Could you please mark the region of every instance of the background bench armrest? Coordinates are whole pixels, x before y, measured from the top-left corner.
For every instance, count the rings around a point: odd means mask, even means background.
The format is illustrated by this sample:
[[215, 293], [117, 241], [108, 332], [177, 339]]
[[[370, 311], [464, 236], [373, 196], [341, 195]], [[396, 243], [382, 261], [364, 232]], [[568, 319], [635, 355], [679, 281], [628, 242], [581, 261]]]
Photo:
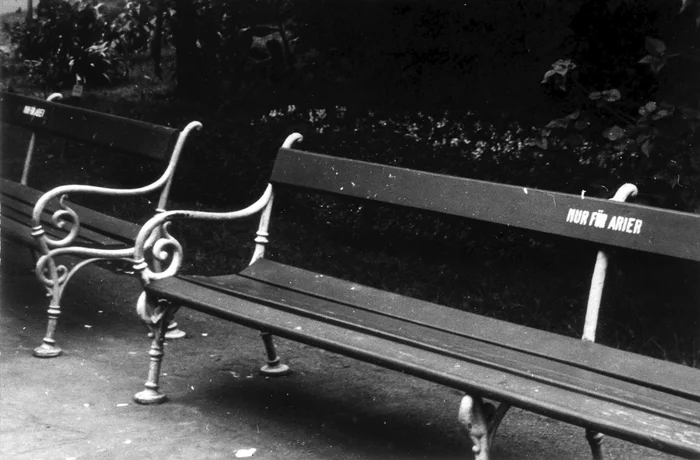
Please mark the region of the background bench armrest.
[[[80, 218], [78, 213], [65, 202], [69, 194], [83, 193], [88, 194], [98, 194], [115, 197], [143, 195], [163, 188], [168, 189], [171, 183], [180, 154], [187, 138], [192, 130], [199, 130], [202, 125], [196, 121], [188, 124], [179, 135], [178, 139], [167, 167], [163, 174], [153, 183], [139, 188], [123, 189], [76, 184], [59, 186], [43, 194], [35, 204], [32, 215], [32, 234], [38, 241], [39, 247], [44, 254], [53, 248], [58, 248], [67, 246], [74, 242], [80, 230]], [[48, 205], [57, 198], [61, 208], [53, 213], [51, 221], [56, 227], [63, 228], [70, 224], [70, 229], [66, 237], [59, 239], [54, 239], [47, 235], [43, 229], [41, 219]], [[159, 203], [159, 210], [165, 204]]]
[[[258, 213], [271, 203], [273, 196], [272, 185], [268, 184], [267, 188], [258, 200], [246, 208], [228, 212], [210, 212], [186, 210], [173, 210], [160, 213], [146, 222], [140, 231], [136, 239], [134, 249], [135, 270], [139, 271], [143, 282], [147, 285], [151, 280], [174, 276], [178, 271], [182, 261], [182, 247], [176, 239], [169, 234], [168, 229], [170, 222], [178, 220], [200, 220], [227, 221], [246, 217]], [[167, 268], [162, 268], [156, 272], [150, 269], [145, 257], [150, 250], [156, 261], [168, 263]]]

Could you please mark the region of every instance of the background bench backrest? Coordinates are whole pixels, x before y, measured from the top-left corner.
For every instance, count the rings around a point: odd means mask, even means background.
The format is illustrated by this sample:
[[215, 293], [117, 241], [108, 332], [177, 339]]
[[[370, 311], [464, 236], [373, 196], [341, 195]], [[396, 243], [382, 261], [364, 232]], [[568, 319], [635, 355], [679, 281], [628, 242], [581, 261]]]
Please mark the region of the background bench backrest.
[[0, 96], [0, 122], [20, 126], [38, 133], [47, 133], [58, 137], [117, 150], [162, 161], [167, 161], [177, 140], [177, 130], [167, 127], [70, 106], [10, 93], [2, 92]]
[[679, 212], [594, 198], [495, 183], [424, 172], [284, 148], [279, 150], [270, 182], [307, 188], [332, 193], [470, 218], [632, 249], [700, 261], [700, 215]]

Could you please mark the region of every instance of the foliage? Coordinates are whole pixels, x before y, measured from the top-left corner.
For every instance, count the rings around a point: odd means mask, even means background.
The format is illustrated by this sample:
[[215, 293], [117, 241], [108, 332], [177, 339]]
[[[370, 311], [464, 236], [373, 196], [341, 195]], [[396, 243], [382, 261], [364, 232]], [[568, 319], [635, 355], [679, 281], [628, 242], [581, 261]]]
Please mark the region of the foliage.
[[[607, 0], [598, 5], [599, 11], [587, 14], [588, 19], [601, 15], [622, 14], [612, 26], [619, 35], [621, 24], [638, 14], [636, 24], [630, 25], [625, 39], [614, 42], [636, 43], [635, 47], [606, 54], [613, 45], [611, 36], [601, 34], [594, 24], [588, 37], [577, 37], [589, 41], [587, 46], [578, 44], [571, 49], [573, 58], [557, 60], [544, 75], [542, 83], [565, 107], [566, 115], [552, 120], [527, 142], [550, 156], [565, 156], [572, 171], [593, 171], [593, 185], [611, 189], [626, 181], [637, 184], [645, 201], [654, 205], [696, 212], [700, 211], [700, 107], [697, 91], [681, 86], [680, 81], [693, 69], [686, 64], [699, 59], [689, 51], [670, 52], [665, 42], [652, 36], [640, 36], [641, 32], [655, 31], [647, 16], [640, 16], [637, 3]], [[700, 3], [693, 0], [683, 0], [681, 13], [698, 6], [700, 15]], [[601, 59], [592, 59], [580, 50], [594, 50]], [[662, 81], [667, 87], [673, 87], [672, 91], [657, 92]], [[675, 62], [686, 61], [680, 66]], [[592, 39], [597, 34], [602, 37]]]
[[110, 30], [110, 39], [115, 41], [117, 50], [123, 54], [128, 54], [143, 51], [147, 49], [153, 35], [155, 26], [155, 12], [148, 0], [127, 1], [123, 6], [123, 10], [111, 19], [105, 14]]
[[16, 56], [22, 63], [34, 83], [47, 90], [70, 85], [77, 81], [88, 82], [95, 85], [112, 82], [124, 73], [115, 49], [116, 43], [110, 36], [109, 26], [95, 6], [86, 0], [74, 3], [64, 0], [43, 0], [38, 4], [36, 18], [32, 21], [10, 25], [5, 24], [4, 27], [16, 49]]
[[[680, 208], [684, 210], [700, 211], [700, 158], [697, 146], [700, 139], [700, 109], [687, 105], [678, 106], [661, 101], [648, 100], [641, 103], [629, 101], [625, 104], [621, 91], [614, 88], [602, 90], [590, 90], [582, 86], [577, 79], [576, 66], [571, 60], [556, 62], [544, 76], [543, 83], [548, 84], [561, 91], [567, 91], [570, 98], [579, 100], [579, 108], [563, 117], [552, 120], [530, 143], [542, 149], [577, 149], [577, 162], [581, 165], [593, 164], [605, 170], [610, 180], [632, 182], [640, 186], [648, 199], [655, 205]], [[646, 38], [646, 49], [650, 53], [639, 62], [649, 65], [655, 73], [662, 69], [666, 58], [665, 46], [661, 40]], [[628, 109], [637, 103], [634, 112]]]

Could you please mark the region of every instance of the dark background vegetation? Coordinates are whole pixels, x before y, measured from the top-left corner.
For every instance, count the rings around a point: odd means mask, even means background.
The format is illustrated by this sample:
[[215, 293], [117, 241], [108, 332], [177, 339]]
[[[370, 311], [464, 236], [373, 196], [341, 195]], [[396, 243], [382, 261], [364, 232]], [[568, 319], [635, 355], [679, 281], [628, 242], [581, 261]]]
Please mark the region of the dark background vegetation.
[[[625, 181], [641, 188], [636, 202], [691, 212], [700, 211], [700, 85], [699, 2], [656, 0], [507, 0], [476, 1], [362, 0], [150, 0], [95, 3], [44, 0], [37, 3], [31, 20], [22, 12], [4, 16], [2, 52], [2, 89], [43, 97], [56, 90], [68, 94], [77, 81], [84, 86], [85, 96], [70, 103], [180, 128], [195, 118], [205, 125], [187, 147], [175, 181], [170, 208], [233, 209], [250, 203], [264, 188], [276, 150], [289, 132], [302, 132], [307, 150], [454, 175], [607, 198]], [[581, 333], [589, 280], [598, 247], [568, 240], [456, 219], [287, 191], [280, 196], [272, 227], [271, 257], [374, 286], [573, 336]], [[700, 318], [697, 264], [625, 251], [612, 251], [599, 337], [605, 343], [698, 367], [700, 354]], [[101, 153], [44, 140], [31, 183], [39, 189], [76, 181], [118, 186], [144, 184], [157, 169]], [[208, 274], [225, 272], [244, 265], [250, 254], [254, 221], [237, 224], [182, 224], [175, 230], [186, 246], [186, 271]], [[137, 222], [147, 218], [150, 202], [87, 202]], [[20, 136], [3, 136], [3, 176], [18, 178], [22, 156], [9, 148]]]

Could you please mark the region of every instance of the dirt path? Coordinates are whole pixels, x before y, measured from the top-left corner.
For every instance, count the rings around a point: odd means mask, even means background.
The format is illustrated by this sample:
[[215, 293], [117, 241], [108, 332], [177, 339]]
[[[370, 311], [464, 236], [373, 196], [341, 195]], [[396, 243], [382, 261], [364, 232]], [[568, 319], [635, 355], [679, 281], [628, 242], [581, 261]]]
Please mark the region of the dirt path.
[[[178, 319], [191, 337], [167, 344], [162, 386], [172, 399], [162, 406], [143, 407], [134, 403], [131, 396], [141, 388], [146, 375], [148, 340], [132, 308], [140, 287], [135, 279], [92, 266], [77, 276], [66, 293], [58, 338], [66, 354], [56, 359], [42, 360], [31, 357], [31, 350], [39, 343], [43, 333], [46, 300], [30, 270], [29, 253], [23, 248], [2, 244], [2, 306], [0, 322], [0, 456], [3, 460], [126, 459], [233, 459], [240, 449], [256, 448], [255, 459], [467, 459], [470, 445], [456, 423], [459, 392], [306, 346], [279, 340], [280, 353], [295, 373], [285, 378], [267, 379], [256, 374], [264, 353], [256, 332], [187, 310], [181, 311]], [[581, 429], [514, 409], [501, 426], [493, 459], [589, 459], [588, 450]], [[654, 459], [671, 458], [609, 438], [606, 444], [611, 459]]]

